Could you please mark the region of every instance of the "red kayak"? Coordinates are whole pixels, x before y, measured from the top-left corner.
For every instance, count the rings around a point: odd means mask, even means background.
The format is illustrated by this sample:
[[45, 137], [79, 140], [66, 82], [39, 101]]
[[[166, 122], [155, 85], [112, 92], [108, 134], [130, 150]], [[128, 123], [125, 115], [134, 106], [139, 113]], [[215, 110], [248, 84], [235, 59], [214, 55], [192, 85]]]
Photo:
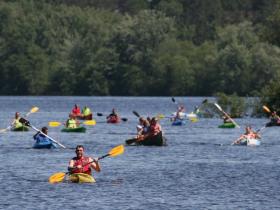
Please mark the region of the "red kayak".
[[111, 116], [107, 119], [107, 123], [119, 123], [121, 121], [120, 117], [115, 116]]

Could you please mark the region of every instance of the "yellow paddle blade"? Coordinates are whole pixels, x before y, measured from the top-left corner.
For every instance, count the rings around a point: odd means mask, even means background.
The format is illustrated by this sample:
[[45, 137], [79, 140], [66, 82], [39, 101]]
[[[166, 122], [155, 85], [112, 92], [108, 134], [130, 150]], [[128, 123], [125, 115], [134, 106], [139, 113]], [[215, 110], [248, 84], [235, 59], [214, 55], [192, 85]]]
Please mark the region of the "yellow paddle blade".
[[83, 124], [88, 125], [96, 125], [96, 121], [94, 120], [86, 120], [88, 121], [84, 121]]
[[49, 183], [55, 183], [62, 182], [64, 180], [66, 173], [62, 172], [57, 172], [59, 173], [56, 173], [49, 177]]
[[166, 117], [162, 114], [158, 114], [156, 117], [156, 118], [161, 119], [165, 118]]
[[49, 122], [49, 126], [52, 127], [56, 127], [61, 125], [61, 123], [59, 122], [54, 122], [56, 121], [52, 122]]
[[197, 122], [198, 120], [198, 118], [190, 118], [190, 121], [193, 122]]
[[38, 111], [40, 109], [37, 107], [32, 107], [30, 111], [30, 113], [34, 113]]
[[124, 152], [124, 146], [122, 145], [120, 145], [112, 149], [111, 150], [108, 154], [113, 157], [121, 154]]
[[268, 107], [264, 105], [263, 107], [264, 111], [268, 112], [269, 114], [271, 111]]

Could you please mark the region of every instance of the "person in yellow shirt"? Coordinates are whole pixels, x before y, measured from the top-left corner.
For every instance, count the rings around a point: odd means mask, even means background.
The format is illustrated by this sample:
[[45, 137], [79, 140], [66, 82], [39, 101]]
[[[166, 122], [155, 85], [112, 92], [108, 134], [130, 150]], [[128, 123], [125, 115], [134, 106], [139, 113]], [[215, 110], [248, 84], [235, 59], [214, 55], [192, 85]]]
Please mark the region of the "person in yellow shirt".
[[92, 113], [89, 107], [85, 106], [82, 111], [83, 116], [87, 116], [91, 114], [92, 114]]
[[19, 120], [21, 119], [20, 114], [21, 113], [17, 112], [15, 113], [15, 117], [12, 123], [12, 126], [15, 128], [19, 128], [23, 126], [23, 125]]
[[79, 127], [80, 124], [79, 121], [76, 120], [73, 114], [69, 114], [69, 118], [66, 122], [66, 128], [75, 128]]

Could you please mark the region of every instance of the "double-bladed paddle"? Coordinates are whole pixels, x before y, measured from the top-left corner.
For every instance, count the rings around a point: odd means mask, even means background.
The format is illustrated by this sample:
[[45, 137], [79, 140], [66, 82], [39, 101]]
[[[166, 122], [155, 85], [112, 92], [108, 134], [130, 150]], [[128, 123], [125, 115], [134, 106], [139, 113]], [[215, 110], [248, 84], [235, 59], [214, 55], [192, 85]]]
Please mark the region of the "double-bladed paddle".
[[[110, 150], [109, 153], [98, 158], [97, 160], [100, 160], [104, 158], [109, 156], [112, 157], [113, 157], [123, 154], [124, 150], [124, 146], [122, 145], [118, 145], [120, 146], [117, 146]], [[54, 174], [49, 177], [49, 183], [58, 183], [63, 181], [65, 177], [66, 174], [69, 174], [69, 172], [59, 172]], [[92, 161], [86, 164], [86, 165], [90, 164], [95, 161]]]
[[[97, 113], [97, 116], [105, 116], [105, 114], [101, 113]], [[121, 118], [121, 120], [125, 122], [129, 120], [126, 118]]]
[[240, 127], [227, 113], [216, 103], [213, 104], [218, 108], [219, 112], [220, 111], [234, 124], [235, 124], [236, 127], [240, 128]]
[[[92, 126], [96, 125], [96, 121], [94, 120], [85, 120], [87, 121], [83, 121], [82, 124], [90, 126]], [[54, 121], [52, 121], [47, 124], [51, 127], [55, 127], [65, 124], [60, 122]]]
[[60, 143], [44, 133], [31, 124], [30, 123], [29, 121], [23, 118], [20, 118], [19, 121], [26, 126], [30, 127], [36, 131], [41, 133], [43, 135], [50, 139], [52, 141], [61, 146], [62, 148], [66, 148], [65, 146]]
[[[32, 113], [34, 113], [38, 111], [39, 109], [39, 108], [35, 106], [36, 107], [32, 107], [29, 112], [24, 115], [26, 117], [30, 115]], [[6, 132], [8, 130], [13, 126], [13, 122], [12, 124], [7, 127], [8, 128], [2, 129], [1, 128], [0, 133]]]

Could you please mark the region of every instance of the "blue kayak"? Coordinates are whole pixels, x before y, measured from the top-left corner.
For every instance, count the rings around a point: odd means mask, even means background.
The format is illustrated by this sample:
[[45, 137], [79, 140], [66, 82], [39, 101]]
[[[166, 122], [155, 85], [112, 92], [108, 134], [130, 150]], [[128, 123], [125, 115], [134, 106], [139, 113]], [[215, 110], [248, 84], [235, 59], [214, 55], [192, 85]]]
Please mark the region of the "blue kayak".
[[34, 136], [34, 140], [36, 141], [34, 145], [33, 144], [33, 148], [38, 149], [47, 149], [56, 148], [57, 146], [57, 144], [52, 141], [48, 138], [42, 135], [42, 134], [38, 134]]
[[187, 122], [183, 119], [176, 119], [176, 120], [172, 122], [173, 127], [174, 126], [179, 126], [187, 124], [185, 123]]

